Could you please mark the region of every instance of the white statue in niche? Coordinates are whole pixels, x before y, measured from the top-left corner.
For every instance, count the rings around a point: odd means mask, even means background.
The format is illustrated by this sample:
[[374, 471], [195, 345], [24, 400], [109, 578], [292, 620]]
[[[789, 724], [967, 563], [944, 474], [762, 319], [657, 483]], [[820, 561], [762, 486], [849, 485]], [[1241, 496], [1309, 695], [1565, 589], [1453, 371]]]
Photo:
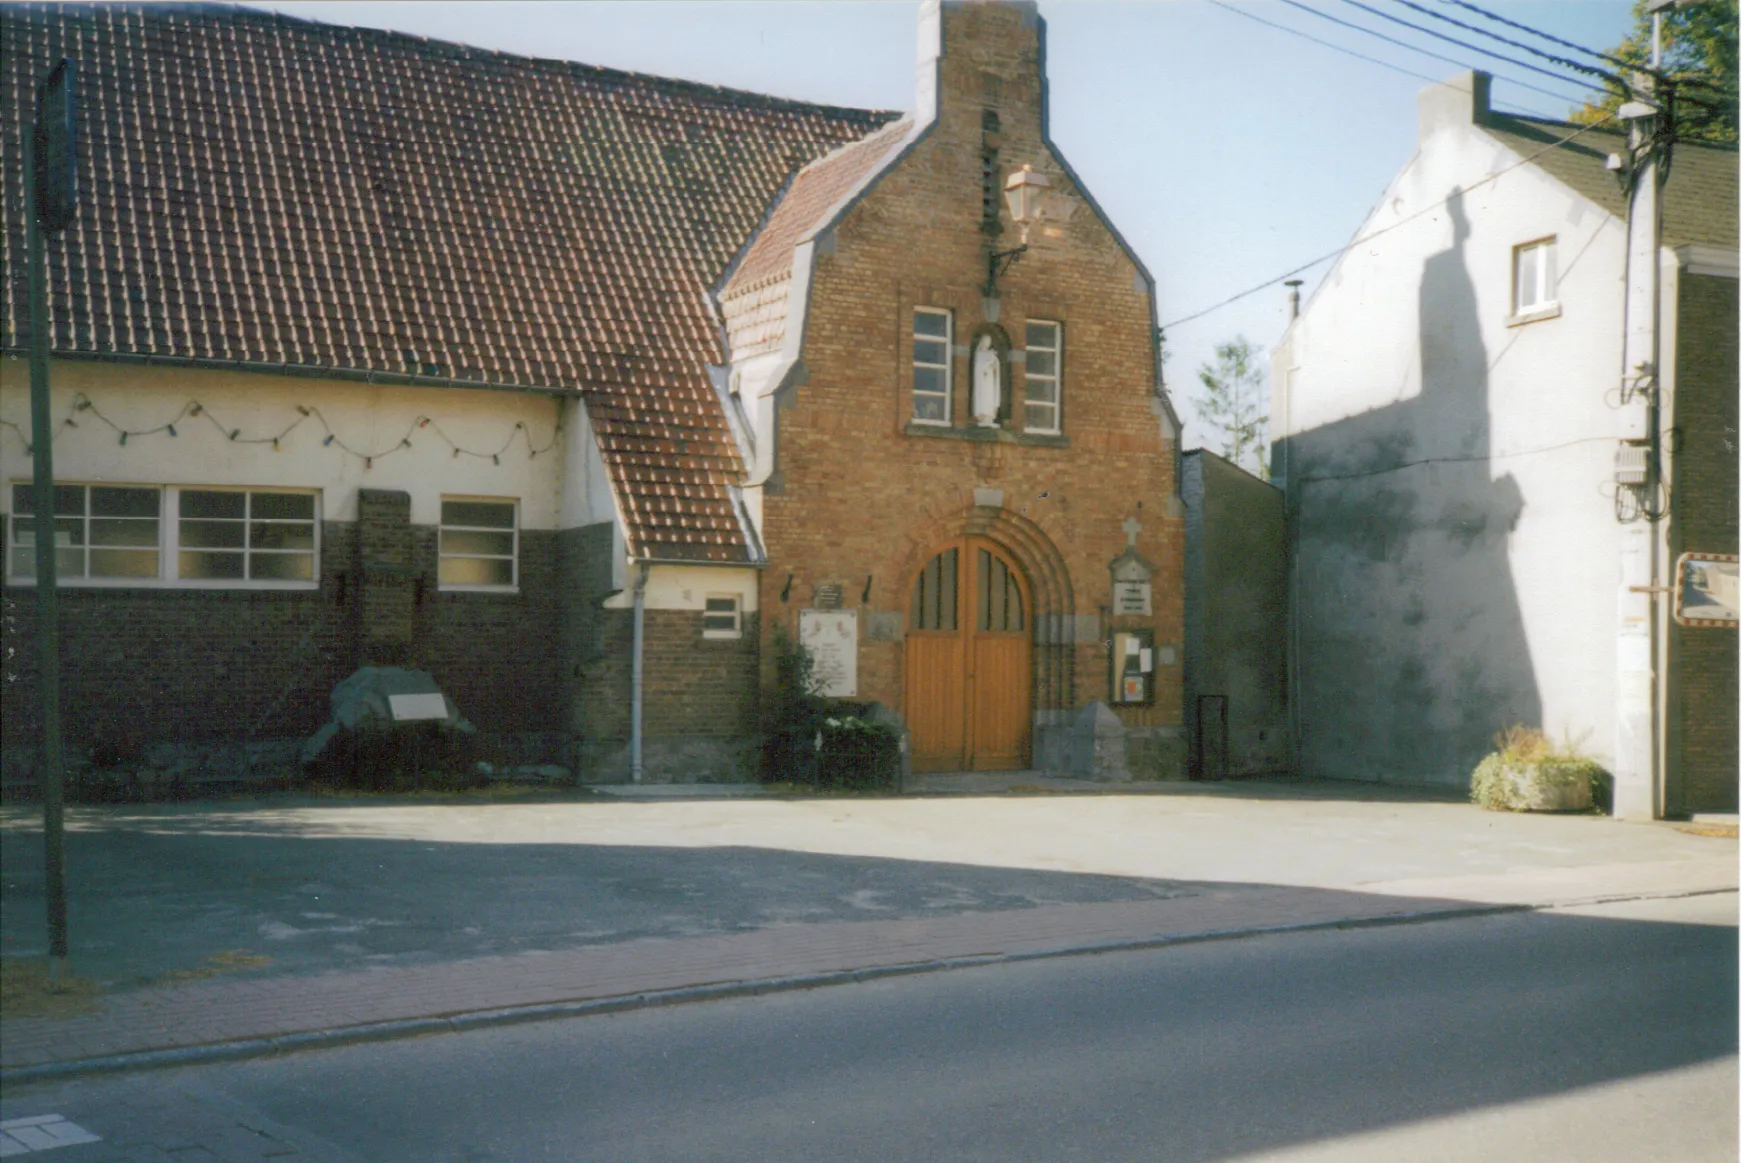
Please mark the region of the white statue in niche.
[[971, 402], [973, 417], [980, 427], [995, 427], [1001, 400], [1001, 370], [999, 356], [989, 336], [982, 335], [975, 347], [972, 365], [973, 382]]

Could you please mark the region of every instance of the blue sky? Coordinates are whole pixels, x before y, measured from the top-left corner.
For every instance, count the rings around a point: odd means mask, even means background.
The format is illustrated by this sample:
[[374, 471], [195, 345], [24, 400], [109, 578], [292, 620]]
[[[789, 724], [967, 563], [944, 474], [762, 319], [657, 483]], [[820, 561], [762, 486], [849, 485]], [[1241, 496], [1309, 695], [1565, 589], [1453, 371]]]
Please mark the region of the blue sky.
[[[1299, 0], [1300, 4], [1454, 59], [1445, 62], [1363, 34], [1278, 0], [1044, 0], [1054, 140], [1158, 280], [1163, 324], [1196, 312], [1343, 245], [1415, 147], [1415, 94], [1429, 82], [1401, 71], [1441, 80], [1471, 65], [1495, 72], [1494, 103], [1500, 108], [1563, 118], [1583, 89], [1400, 27], [1344, 0]], [[331, 23], [379, 27], [508, 51], [685, 78], [822, 103], [907, 110], [912, 107], [917, 4], [900, 2], [697, 0], [478, 3], [350, 2], [252, 4]], [[1203, 434], [1192, 406], [1198, 365], [1213, 359], [1213, 346], [1240, 334], [1267, 348], [1285, 327], [1285, 291], [1277, 285], [1169, 331], [1168, 377], [1185, 422], [1188, 447]], [[1629, 0], [1490, 0], [1482, 8], [1591, 48], [1612, 48], [1631, 24]], [[1485, 41], [1388, 0], [1361, 2], [1475, 44]], [[1253, 20], [1253, 15], [1392, 65], [1365, 62]], [[1417, 0], [1425, 7], [1511, 35], [1517, 34], [1438, 0]], [[1548, 62], [1493, 43], [1494, 49], [1550, 69]], [[1305, 272], [1307, 294], [1328, 263]], [[1506, 77], [1553, 91], [1552, 96], [1521, 87]]]

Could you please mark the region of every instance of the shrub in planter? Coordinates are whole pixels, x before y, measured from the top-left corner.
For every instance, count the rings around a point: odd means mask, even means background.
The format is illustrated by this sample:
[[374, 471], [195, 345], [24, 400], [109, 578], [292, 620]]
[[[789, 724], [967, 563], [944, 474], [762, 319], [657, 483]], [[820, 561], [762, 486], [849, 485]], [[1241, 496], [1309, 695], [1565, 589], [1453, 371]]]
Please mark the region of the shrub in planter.
[[1599, 790], [1605, 785], [1607, 774], [1598, 763], [1570, 744], [1557, 745], [1539, 730], [1515, 725], [1495, 737], [1496, 752], [1490, 753], [1477, 767], [1471, 779], [1471, 802], [1496, 811], [1584, 811], [1590, 809]]
[[899, 736], [892, 726], [853, 715], [825, 717], [818, 733], [817, 760], [818, 782], [825, 785], [857, 790], [895, 788], [900, 772]]
[[826, 701], [816, 694], [820, 684], [814, 677], [814, 660], [809, 651], [778, 629], [775, 634], [776, 681], [763, 700], [762, 781], [816, 784], [818, 775], [817, 739]]

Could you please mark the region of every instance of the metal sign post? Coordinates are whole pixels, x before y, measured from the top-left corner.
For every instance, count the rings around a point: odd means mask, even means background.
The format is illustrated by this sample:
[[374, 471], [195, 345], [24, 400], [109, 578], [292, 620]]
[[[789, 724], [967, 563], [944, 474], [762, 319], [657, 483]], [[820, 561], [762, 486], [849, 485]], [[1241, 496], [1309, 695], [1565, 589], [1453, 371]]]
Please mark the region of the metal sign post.
[[62, 231], [73, 219], [77, 206], [76, 157], [77, 149], [73, 91], [75, 65], [64, 57], [52, 70], [38, 91], [32, 146], [26, 152], [28, 268], [31, 339], [29, 360], [34, 494], [33, 537], [37, 587], [36, 604], [41, 712], [43, 739], [41, 780], [44, 806], [45, 890], [51, 976], [65, 973], [68, 947], [64, 859], [63, 781], [64, 757], [61, 733], [56, 515], [50, 410], [49, 359], [51, 345], [44, 235]]

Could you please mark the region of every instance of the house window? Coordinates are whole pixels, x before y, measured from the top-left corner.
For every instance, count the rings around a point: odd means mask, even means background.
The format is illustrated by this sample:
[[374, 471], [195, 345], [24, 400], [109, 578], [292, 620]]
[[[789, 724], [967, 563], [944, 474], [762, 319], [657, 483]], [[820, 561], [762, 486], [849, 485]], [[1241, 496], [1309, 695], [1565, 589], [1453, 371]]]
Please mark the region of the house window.
[[313, 494], [254, 490], [180, 489], [177, 508], [177, 577], [191, 581], [312, 582], [315, 578], [316, 528]]
[[1546, 309], [1556, 305], [1556, 281], [1555, 244], [1552, 238], [1517, 247], [1514, 251], [1514, 280], [1513, 315], [1522, 315]]
[[1031, 321], [1026, 326], [1026, 350], [1024, 429], [1030, 432], [1055, 434], [1060, 431], [1062, 328], [1057, 322]]
[[439, 582], [442, 589], [475, 590], [508, 590], [517, 587], [517, 501], [498, 499], [444, 498], [441, 504], [441, 521], [439, 529]]
[[[310, 587], [317, 579], [319, 532], [316, 493], [267, 490], [80, 484], [60, 484], [55, 487], [54, 535], [59, 580], [95, 584]], [[33, 486], [21, 483], [12, 485], [11, 548], [6, 571], [13, 582], [34, 582], [37, 519]]]
[[[157, 579], [161, 573], [162, 489], [155, 487], [126, 487], [99, 485], [55, 485], [54, 494], [53, 537], [58, 578], [68, 580], [91, 579]], [[13, 484], [10, 574], [17, 580], [34, 580], [36, 566], [37, 522], [34, 487], [30, 484]]]
[[706, 597], [702, 623], [703, 638], [716, 639], [736, 639], [742, 637], [740, 599], [737, 595], [710, 595]]
[[916, 423], [946, 425], [950, 422], [952, 317], [948, 311], [917, 307], [914, 318], [913, 345], [913, 418]]

